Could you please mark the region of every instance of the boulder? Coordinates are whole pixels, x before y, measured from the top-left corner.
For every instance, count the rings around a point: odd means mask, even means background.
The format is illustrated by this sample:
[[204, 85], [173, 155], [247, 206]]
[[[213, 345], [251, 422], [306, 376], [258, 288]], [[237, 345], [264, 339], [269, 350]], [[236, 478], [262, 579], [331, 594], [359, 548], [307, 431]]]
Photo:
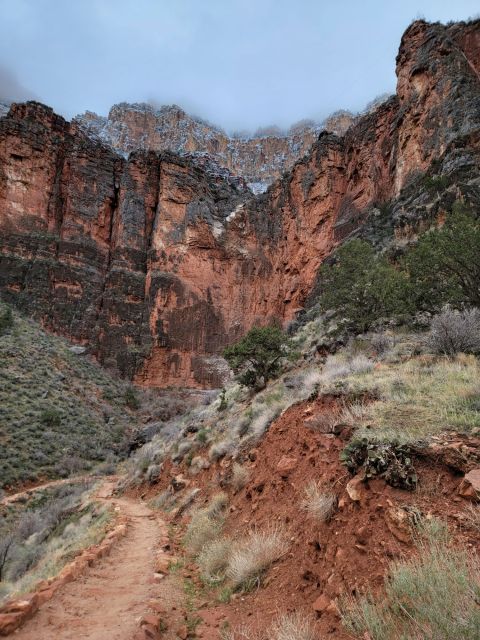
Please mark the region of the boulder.
[[476, 468], [468, 472], [463, 479], [460, 484], [458, 490], [459, 495], [467, 499], [474, 501], [480, 501], [480, 468]]
[[0, 636], [4, 636], [8, 635], [14, 631], [19, 627], [22, 622], [24, 618], [24, 612], [17, 612], [15, 613], [6, 613], [0, 614]]
[[298, 463], [297, 458], [293, 457], [286, 456], [282, 456], [277, 465], [276, 469], [280, 476], [284, 478], [289, 476], [292, 471], [296, 468]]
[[360, 502], [365, 489], [364, 478], [364, 474], [360, 473], [355, 476], [348, 482], [346, 486], [346, 490], [351, 500], [355, 502]]

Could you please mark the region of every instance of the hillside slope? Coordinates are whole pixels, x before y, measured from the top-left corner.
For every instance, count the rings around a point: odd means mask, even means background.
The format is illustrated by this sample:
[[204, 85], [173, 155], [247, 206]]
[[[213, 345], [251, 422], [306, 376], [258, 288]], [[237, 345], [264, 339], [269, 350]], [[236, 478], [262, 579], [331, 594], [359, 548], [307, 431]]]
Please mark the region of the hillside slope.
[[[13, 313], [13, 325], [3, 330], [0, 339], [0, 488], [36, 481], [40, 478], [65, 477], [76, 472], [94, 469], [107, 461], [112, 462], [127, 454], [127, 436], [135, 424], [135, 413], [126, 405], [130, 398], [128, 386], [112, 377], [87, 354], [77, 354], [70, 343], [45, 332], [34, 322]], [[5, 313], [5, 305], [0, 305], [0, 314]]]

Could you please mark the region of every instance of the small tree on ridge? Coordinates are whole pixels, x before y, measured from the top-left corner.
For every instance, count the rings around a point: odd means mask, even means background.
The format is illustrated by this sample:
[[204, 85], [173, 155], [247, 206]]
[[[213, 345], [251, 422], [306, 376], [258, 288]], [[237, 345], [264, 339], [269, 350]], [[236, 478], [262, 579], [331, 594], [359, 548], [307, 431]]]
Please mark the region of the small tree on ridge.
[[282, 359], [288, 356], [290, 351], [288, 336], [278, 327], [271, 326], [269, 327], [254, 327], [238, 342], [225, 350], [223, 355], [233, 370], [238, 376], [238, 380], [242, 385], [260, 390], [264, 388], [269, 380], [276, 376], [280, 369]]

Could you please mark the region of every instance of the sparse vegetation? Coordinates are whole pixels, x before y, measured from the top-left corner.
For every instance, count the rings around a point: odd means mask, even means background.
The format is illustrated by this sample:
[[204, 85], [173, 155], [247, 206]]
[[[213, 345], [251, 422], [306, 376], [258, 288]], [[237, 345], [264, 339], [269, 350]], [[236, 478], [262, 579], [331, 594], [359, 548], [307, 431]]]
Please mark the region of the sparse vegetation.
[[477, 640], [480, 627], [480, 610], [478, 604], [480, 593], [480, 560], [474, 553], [450, 547], [447, 541], [429, 536], [427, 540], [420, 541], [417, 555], [410, 559], [396, 563], [392, 567], [385, 586], [385, 594], [377, 598], [370, 594], [352, 600], [344, 605], [343, 620], [349, 632], [358, 638], [369, 637], [373, 640], [396, 640], [400, 638], [414, 638], [420, 640], [432, 640], [441, 638], [445, 640]]
[[477, 308], [463, 311], [456, 311], [451, 309], [447, 309], [433, 318], [429, 335], [427, 341], [428, 346], [434, 353], [445, 354], [450, 356], [454, 356], [459, 353], [480, 353], [480, 312]]
[[[87, 471], [105, 463], [120, 459], [127, 453], [127, 433], [134, 419], [123, 403], [124, 383], [115, 379], [88, 357], [75, 355], [70, 349], [67, 341], [45, 333], [36, 323], [10, 310], [13, 320], [11, 327], [0, 339], [0, 486], [9, 486], [42, 478], [66, 477], [74, 473]], [[0, 303], [0, 315], [5, 315], [7, 307]]]
[[305, 615], [298, 612], [293, 613], [282, 616], [276, 619], [272, 626], [272, 632], [270, 637], [274, 640], [316, 640], [317, 636], [312, 623]]
[[13, 328], [14, 324], [14, 320], [12, 311], [11, 307], [7, 306], [8, 305], [3, 305], [3, 309], [0, 309], [0, 337], [9, 332]]
[[197, 559], [199, 565], [204, 579], [210, 583], [220, 582], [224, 579], [233, 545], [232, 541], [227, 538], [220, 538], [211, 541], [204, 546]]
[[305, 487], [304, 498], [301, 504], [302, 508], [310, 515], [317, 520], [321, 522], [328, 522], [335, 512], [337, 505], [337, 497], [335, 493], [319, 484], [318, 482], [312, 481]]
[[232, 475], [230, 481], [230, 483], [234, 491], [237, 492], [241, 490], [247, 483], [249, 478], [249, 471], [243, 466], [237, 463], [234, 463], [232, 469]]
[[[400, 445], [424, 441], [434, 435], [450, 430], [462, 433], [469, 433], [480, 426], [480, 408], [478, 404], [478, 381], [480, 373], [478, 360], [473, 356], [460, 356], [451, 359], [422, 356], [388, 362], [365, 373], [346, 377], [342, 382], [344, 392], [355, 396], [362, 395], [373, 397], [371, 401], [362, 405], [360, 413], [352, 417], [351, 425], [355, 427], [354, 442], [363, 439], [372, 443], [396, 443]], [[344, 411], [343, 419], [348, 419], [348, 411]]]
[[256, 632], [249, 628], [245, 627], [237, 629], [233, 631], [228, 631], [223, 637], [227, 640], [317, 640], [318, 636], [314, 628], [313, 624], [306, 615], [299, 612], [295, 612], [277, 617], [269, 628], [265, 632], [259, 631]]
[[0, 527], [0, 579], [3, 585], [2, 594], [7, 597], [15, 593], [21, 593], [29, 590], [39, 581], [53, 576], [80, 550], [102, 539], [110, 519], [110, 513], [106, 507], [100, 506], [88, 500], [91, 485], [80, 482], [37, 491], [27, 500], [2, 508], [2, 521]]
[[224, 522], [223, 512], [228, 502], [228, 497], [224, 494], [217, 494], [205, 508], [197, 510], [192, 515], [191, 520], [187, 528], [185, 538], [185, 545], [187, 550], [191, 555], [195, 556], [201, 553], [205, 546], [218, 538], [222, 530]]
[[248, 590], [259, 584], [265, 571], [288, 550], [288, 545], [284, 531], [278, 527], [263, 531], [254, 531], [238, 543], [231, 553], [227, 569], [227, 575], [234, 588]]
[[217, 461], [229, 453], [234, 450], [234, 444], [232, 440], [228, 439], [229, 440], [223, 440], [215, 443], [210, 447], [209, 454], [209, 458], [213, 461]]
[[471, 504], [466, 507], [464, 514], [464, 518], [466, 523], [469, 528], [479, 533], [480, 533], [480, 505], [475, 504]]
[[136, 410], [140, 408], [140, 403], [136, 393], [134, 389], [129, 386], [125, 391], [124, 396], [125, 402], [127, 406], [131, 409]]

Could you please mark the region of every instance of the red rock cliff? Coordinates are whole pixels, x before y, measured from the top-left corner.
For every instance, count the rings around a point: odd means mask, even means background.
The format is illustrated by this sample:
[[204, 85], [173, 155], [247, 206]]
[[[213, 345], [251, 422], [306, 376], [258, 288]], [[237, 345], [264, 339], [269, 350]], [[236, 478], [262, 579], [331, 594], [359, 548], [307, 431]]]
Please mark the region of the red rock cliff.
[[204, 121], [189, 115], [177, 106], [165, 106], [158, 109], [146, 103], [135, 104], [121, 103], [112, 107], [106, 119], [90, 111], [75, 118], [75, 122], [90, 136], [94, 136], [117, 151], [127, 156], [132, 151], [143, 150], [167, 151], [190, 154], [207, 154], [210, 158], [236, 175], [245, 179], [254, 191], [263, 190], [286, 171], [292, 168], [293, 164], [307, 153], [322, 129], [342, 135], [355, 120], [353, 114], [345, 111], [335, 114], [320, 124], [309, 121], [300, 123], [284, 134], [272, 128], [265, 130], [261, 135], [230, 137], [223, 131]]
[[397, 60], [398, 94], [359, 121], [342, 137], [322, 133], [309, 155], [264, 194], [251, 198], [237, 185], [207, 173], [193, 163], [169, 153], [136, 152], [127, 161], [38, 103], [16, 104], [0, 122], [0, 286], [6, 299], [38, 317], [50, 328], [89, 345], [101, 361], [146, 385], [218, 385], [224, 372], [217, 353], [256, 322], [276, 318], [285, 323], [293, 318], [312, 290], [319, 265], [336, 244], [357, 228], [388, 228], [399, 236], [437, 214], [445, 200], [428, 198], [421, 186], [425, 170], [449, 177], [449, 195], [478, 192], [480, 102], [479, 63], [479, 22], [447, 26], [417, 22], [403, 36]]

